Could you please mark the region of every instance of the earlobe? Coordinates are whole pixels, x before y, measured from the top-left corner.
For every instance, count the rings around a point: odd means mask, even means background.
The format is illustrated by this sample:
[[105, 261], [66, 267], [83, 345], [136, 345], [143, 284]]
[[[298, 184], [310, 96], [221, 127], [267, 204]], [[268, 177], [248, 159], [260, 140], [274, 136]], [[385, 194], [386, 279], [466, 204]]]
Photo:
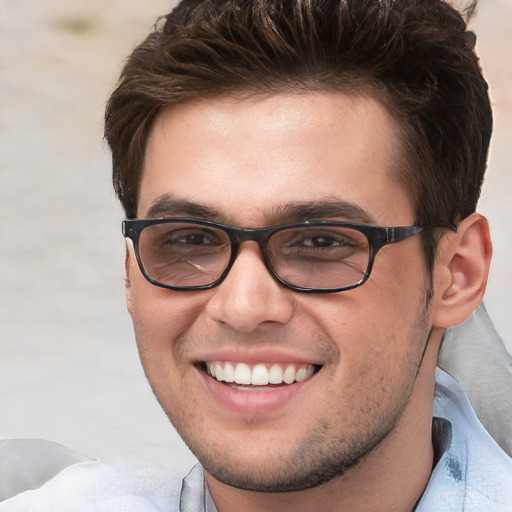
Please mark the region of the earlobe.
[[439, 244], [435, 275], [437, 289], [433, 321], [435, 326], [443, 328], [453, 327], [462, 323], [476, 310], [482, 301], [486, 286], [492, 251], [488, 221], [480, 214], [474, 213], [462, 221], [459, 225], [456, 233], [449, 233], [441, 240]]

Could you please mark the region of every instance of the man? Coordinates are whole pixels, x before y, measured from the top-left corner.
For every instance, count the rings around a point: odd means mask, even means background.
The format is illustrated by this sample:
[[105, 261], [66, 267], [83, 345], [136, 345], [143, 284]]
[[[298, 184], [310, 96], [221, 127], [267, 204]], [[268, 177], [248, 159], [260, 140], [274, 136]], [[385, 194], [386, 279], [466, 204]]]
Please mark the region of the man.
[[[290, 510], [411, 511], [512, 511], [512, 462], [481, 426], [458, 383], [436, 367], [445, 330], [465, 322], [482, 302], [491, 255], [488, 223], [475, 209], [485, 169], [492, 122], [487, 90], [474, 53], [474, 40], [460, 15], [443, 1], [393, 0], [189, 0], [179, 4], [129, 57], [106, 111], [106, 138], [112, 151], [115, 188], [127, 216], [122, 229], [127, 240], [126, 296], [145, 373], [162, 407], [200, 462], [178, 488], [168, 484], [141, 493], [161, 510], [256, 511]], [[103, 468], [95, 470], [106, 482], [118, 481]], [[88, 482], [77, 494], [90, 497], [95, 485]], [[117, 485], [102, 483], [100, 496], [108, 496]], [[136, 510], [134, 501], [126, 500], [122, 510]]]

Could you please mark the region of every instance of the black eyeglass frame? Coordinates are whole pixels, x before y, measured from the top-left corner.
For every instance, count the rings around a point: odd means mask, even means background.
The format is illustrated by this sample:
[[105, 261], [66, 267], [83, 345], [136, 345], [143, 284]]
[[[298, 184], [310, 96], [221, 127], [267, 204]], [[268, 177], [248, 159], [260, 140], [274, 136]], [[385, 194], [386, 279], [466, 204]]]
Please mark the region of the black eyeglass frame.
[[[442, 223], [426, 227], [418, 226], [404, 226], [386, 227], [355, 223], [327, 220], [298, 222], [266, 227], [250, 228], [236, 227], [201, 219], [182, 217], [172, 217], [168, 218], [128, 219], [122, 220], [122, 235], [133, 242], [134, 249], [139, 268], [147, 281], [156, 286], [177, 291], [195, 291], [211, 289], [219, 285], [226, 278], [238, 255], [241, 244], [247, 241], [253, 241], [257, 243], [262, 253], [265, 266], [271, 275], [286, 288], [302, 293], [313, 293], [324, 294], [341, 292], [356, 288], [364, 284], [370, 277], [376, 255], [380, 249], [386, 245], [399, 242], [426, 231], [437, 228], [444, 228], [456, 232], [456, 226]], [[267, 252], [267, 245], [270, 238], [275, 234], [283, 230], [300, 228], [303, 227], [336, 227], [354, 229], [367, 237], [369, 249], [368, 265], [361, 279], [356, 283], [348, 286], [336, 288], [316, 288], [302, 287], [290, 284], [281, 278], [274, 269]], [[217, 229], [224, 232], [229, 237], [231, 253], [225, 269], [219, 277], [211, 283], [205, 285], [189, 286], [173, 286], [154, 280], [147, 272], [141, 260], [139, 248], [139, 240], [141, 232], [148, 226], [174, 223], [188, 223]]]

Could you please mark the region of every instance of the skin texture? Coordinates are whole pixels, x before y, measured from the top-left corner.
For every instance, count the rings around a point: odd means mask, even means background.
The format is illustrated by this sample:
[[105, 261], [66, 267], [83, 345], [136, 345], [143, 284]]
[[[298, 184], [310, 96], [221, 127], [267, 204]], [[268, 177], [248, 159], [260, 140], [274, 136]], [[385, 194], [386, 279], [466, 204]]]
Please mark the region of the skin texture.
[[[464, 228], [443, 238], [432, 284], [434, 292], [431, 304], [425, 300], [430, 283], [423, 264], [419, 236], [384, 247], [377, 256], [370, 280], [361, 287], [344, 293], [306, 296], [283, 288], [265, 270], [258, 247], [253, 242], [245, 243], [227, 279], [215, 289], [197, 292], [177, 292], [154, 287], [143, 279], [130, 247], [127, 258], [127, 304], [133, 321], [142, 362], [153, 390], [173, 424], [205, 467], [209, 488], [221, 512], [233, 510], [339, 510], [410, 510], [424, 489], [432, 468], [431, 421], [435, 366], [443, 328], [471, 313], [472, 304], [459, 308], [460, 293], [484, 274], [476, 262], [469, 278], [461, 255], [456, 276], [452, 265]], [[249, 97], [221, 97], [175, 107], [158, 116], [148, 143], [137, 217], [201, 215], [228, 224], [247, 227], [265, 226], [297, 220], [283, 215], [291, 205], [343, 201], [364, 210], [360, 219], [340, 215], [334, 218], [390, 226], [414, 224], [414, 210], [407, 194], [393, 177], [393, 165], [398, 149], [393, 121], [381, 104], [369, 98], [323, 92]], [[201, 363], [208, 360], [243, 362], [300, 362], [316, 364], [320, 371], [300, 385], [290, 385], [286, 394], [274, 391], [277, 405], [269, 407], [266, 392], [234, 391], [222, 385], [210, 385]], [[486, 224], [479, 216], [467, 222], [469, 230], [484, 232]], [[473, 234], [473, 246], [480, 244], [483, 235]], [[472, 295], [477, 302], [482, 287]]]

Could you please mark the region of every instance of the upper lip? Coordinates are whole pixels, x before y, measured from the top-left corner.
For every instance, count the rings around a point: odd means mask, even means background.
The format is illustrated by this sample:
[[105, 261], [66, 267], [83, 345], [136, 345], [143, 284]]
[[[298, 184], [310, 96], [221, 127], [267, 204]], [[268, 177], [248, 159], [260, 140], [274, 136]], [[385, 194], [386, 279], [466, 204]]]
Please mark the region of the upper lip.
[[225, 361], [250, 364], [248, 365], [254, 365], [259, 363], [282, 364], [295, 364], [299, 365], [304, 364], [322, 365], [325, 363], [317, 355], [299, 354], [290, 351], [282, 350], [247, 349], [247, 347], [241, 347], [239, 348], [227, 348], [205, 352], [194, 358], [196, 362], [201, 363], [209, 361]]

